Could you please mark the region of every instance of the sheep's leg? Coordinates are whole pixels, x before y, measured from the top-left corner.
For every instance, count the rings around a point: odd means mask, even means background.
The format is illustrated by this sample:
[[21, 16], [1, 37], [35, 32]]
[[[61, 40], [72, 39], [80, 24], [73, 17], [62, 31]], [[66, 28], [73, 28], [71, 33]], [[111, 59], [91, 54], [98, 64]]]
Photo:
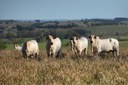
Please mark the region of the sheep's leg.
[[27, 58], [27, 54], [26, 51], [22, 50], [23, 58]]
[[87, 49], [85, 48], [83, 51], [85, 56], [87, 53]]
[[116, 54], [117, 54], [118, 61], [119, 61], [121, 57], [120, 56], [119, 51], [118, 49]]
[[79, 53], [80, 56], [82, 52], [82, 51], [78, 51]]
[[86, 54], [85, 50], [86, 52], [86, 48], [82, 51], [84, 51], [84, 56]]
[[59, 52], [58, 50], [57, 57], [60, 58], [62, 57], [61, 49]]
[[116, 55], [116, 51], [112, 51], [114, 58]]
[[99, 48], [96, 53], [95, 53], [98, 58], [101, 54], [101, 49]]
[[121, 55], [119, 53], [119, 49], [117, 49], [116, 54], [117, 56]]
[[115, 52], [115, 56], [119, 61], [120, 58], [119, 53], [119, 49], [116, 49]]
[[60, 55], [60, 51], [58, 51], [56, 55], [56, 56], [58, 59]]
[[80, 56], [82, 52], [83, 51], [79, 50], [77, 52], [78, 55], [76, 56]]
[[119, 56], [119, 49], [113, 49], [114, 53], [114, 56]]
[[54, 51], [52, 51], [52, 55], [54, 59], [57, 55], [58, 54]]
[[47, 51], [47, 56], [50, 57], [50, 52]]
[[91, 48], [92, 56], [94, 56], [94, 51], [92, 46]]
[[35, 58], [38, 58], [38, 54], [36, 52], [35, 54]]
[[28, 57], [24, 54], [23, 53], [23, 58], [27, 58]]
[[74, 53], [73, 48], [71, 48], [72, 52], [73, 53]]
[[49, 56], [54, 57], [55, 53], [50, 47], [50, 50], [48, 54]]
[[87, 55], [87, 48], [85, 48], [84, 51], [84, 55]]

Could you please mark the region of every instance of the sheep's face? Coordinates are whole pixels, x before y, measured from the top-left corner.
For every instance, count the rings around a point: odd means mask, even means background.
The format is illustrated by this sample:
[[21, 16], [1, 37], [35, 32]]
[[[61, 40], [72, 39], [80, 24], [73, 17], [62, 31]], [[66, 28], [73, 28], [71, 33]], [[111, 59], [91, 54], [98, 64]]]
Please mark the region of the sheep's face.
[[75, 36], [73, 38], [73, 43], [75, 44], [79, 38]]
[[53, 39], [53, 36], [52, 35], [48, 35], [49, 40], [50, 39]]
[[49, 35], [45, 38], [48, 40], [54, 39], [53, 38], [53, 36], [51, 35]]
[[18, 51], [22, 50], [22, 47], [20, 46], [15, 44], [14, 47], [15, 50], [20, 50]]
[[18, 47], [18, 45], [15, 44], [14, 47], [16, 50]]
[[97, 38], [98, 37], [94, 35], [90, 35], [89, 37], [90, 41], [91, 44], [95, 42]]
[[45, 38], [51, 40], [56, 38], [56, 36], [54, 35], [49, 35]]

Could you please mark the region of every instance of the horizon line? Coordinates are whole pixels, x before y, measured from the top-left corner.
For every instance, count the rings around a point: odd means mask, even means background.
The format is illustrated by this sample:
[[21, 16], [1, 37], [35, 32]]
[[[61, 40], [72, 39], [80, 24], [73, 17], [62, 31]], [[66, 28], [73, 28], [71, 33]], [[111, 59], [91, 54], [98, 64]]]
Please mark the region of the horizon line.
[[87, 18], [75, 19], [0, 19], [1, 20], [9, 20], [22, 21], [33, 21], [37, 20], [46, 21], [56, 21], [57, 20], [62, 21], [75, 20], [79, 20], [88, 19], [86, 20], [93, 19], [102, 19], [111, 20], [117, 18], [128, 18], [128, 17], [114, 17], [112, 18]]

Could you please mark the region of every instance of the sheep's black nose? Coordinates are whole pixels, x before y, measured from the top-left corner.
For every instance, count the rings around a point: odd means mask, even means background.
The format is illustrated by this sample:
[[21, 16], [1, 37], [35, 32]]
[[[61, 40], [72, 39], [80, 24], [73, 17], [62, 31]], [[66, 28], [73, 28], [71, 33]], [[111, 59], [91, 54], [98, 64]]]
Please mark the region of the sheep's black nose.
[[75, 44], [74, 40], [73, 43], [74, 44]]
[[50, 45], [53, 45], [53, 42], [51, 42]]

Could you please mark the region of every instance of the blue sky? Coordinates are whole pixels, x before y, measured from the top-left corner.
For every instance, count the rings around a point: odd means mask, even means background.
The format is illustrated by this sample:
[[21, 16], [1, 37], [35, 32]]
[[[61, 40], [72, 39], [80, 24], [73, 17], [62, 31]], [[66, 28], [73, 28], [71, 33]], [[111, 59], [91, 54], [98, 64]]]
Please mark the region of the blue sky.
[[128, 17], [128, 0], [0, 0], [0, 19], [16, 19], [20, 20], [20, 19], [24, 20], [29, 19], [27, 20], [36, 19], [48, 20], [57, 19], [82, 19], [89, 18], [87, 19], [94, 18], [107, 18], [124, 17]]

